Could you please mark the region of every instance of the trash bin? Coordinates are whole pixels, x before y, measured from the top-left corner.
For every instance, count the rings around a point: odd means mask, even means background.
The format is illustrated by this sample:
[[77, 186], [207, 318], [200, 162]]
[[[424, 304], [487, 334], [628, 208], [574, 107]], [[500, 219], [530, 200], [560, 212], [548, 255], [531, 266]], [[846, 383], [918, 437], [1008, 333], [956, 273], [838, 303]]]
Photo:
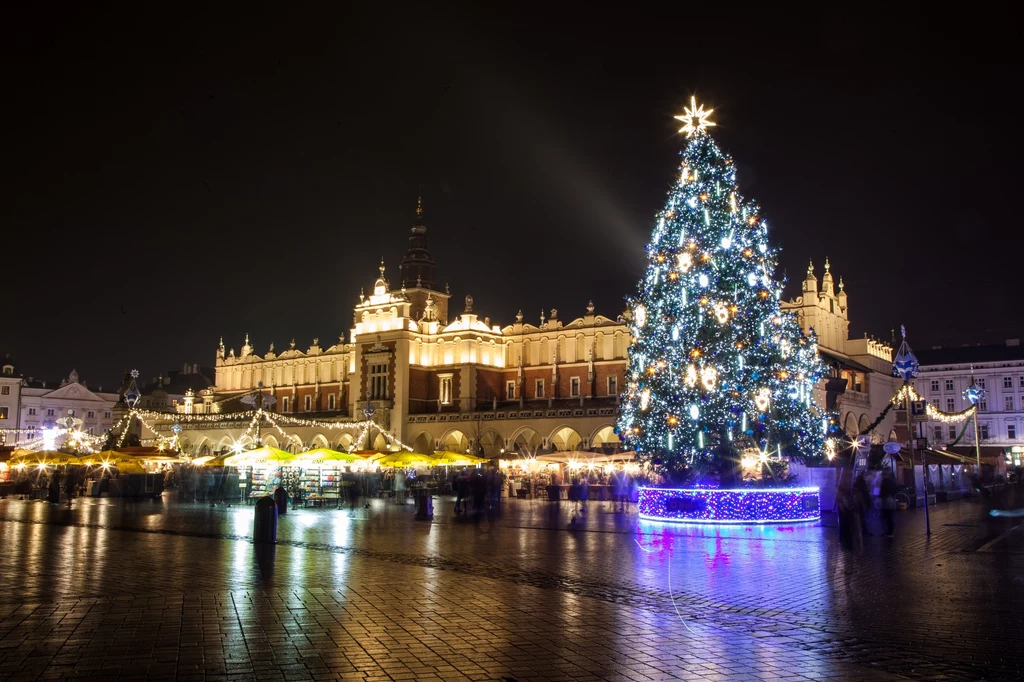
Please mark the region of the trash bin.
[[278, 515], [278, 502], [269, 496], [265, 496], [258, 499], [254, 507], [254, 523], [253, 538], [255, 544], [276, 544], [276, 538]]
[[279, 487], [274, 490], [273, 498], [276, 502], [277, 506], [278, 514], [282, 515], [287, 513], [288, 499], [288, 493], [283, 487]]
[[432, 496], [429, 490], [425, 489], [417, 489], [415, 492], [415, 497], [416, 511], [415, 518], [419, 520], [432, 520], [433, 516], [433, 511]]

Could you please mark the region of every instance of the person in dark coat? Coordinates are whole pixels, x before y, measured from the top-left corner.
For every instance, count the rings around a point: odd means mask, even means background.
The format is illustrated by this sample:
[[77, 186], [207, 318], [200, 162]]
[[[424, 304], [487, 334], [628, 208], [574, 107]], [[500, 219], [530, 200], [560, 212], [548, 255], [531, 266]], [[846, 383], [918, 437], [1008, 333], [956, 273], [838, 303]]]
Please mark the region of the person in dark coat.
[[853, 483], [853, 490], [856, 504], [857, 502], [860, 518], [861, 528], [864, 535], [868, 536], [872, 535], [867, 526], [867, 513], [872, 505], [871, 496], [865, 476], [865, 472], [861, 471]]
[[836, 506], [840, 545], [843, 551], [845, 570], [847, 574], [852, 573], [853, 558], [859, 554], [862, 548], [862, 532], [860, 528], [860, 518], [857, 512], [857, 504], [851, 487], [840, 484], [836, 492]]
[[486, 510], [487, 487], [487, 483], [481, 471], [477, 470], [474, 474], [471, 487], [472, 491], [474, 511], [477, 515]]
[[53, 505], [58, 505], [60, 500], [60, 474], [58, 471], [54, 470], [50, 477], [48, 495], [48, 502]]
[[894, 533], [894, 512], [896, 505], [895, 496], [898, 489], [895, 479], [890, 471], [887, 470], [883, 472], [882, 481], [880, 487], [880, 495], [882, 503], [882, 508], [881, 512], [884, 528], [884, 532], [887, 537], [892, 537]]
[[456, 496], [455, 513], [457, 514], [466, 512], [467, 503], [467, 499], [469, 492], [469, 481], [468, 476], [464, 470], [457, 477], [455, 481]]
[[72, 506], [72, 499], [73, 499], [77, 481], [72, 469], [69, 468], [65, 477], [65, 485], [64, 485], [68, 508]]

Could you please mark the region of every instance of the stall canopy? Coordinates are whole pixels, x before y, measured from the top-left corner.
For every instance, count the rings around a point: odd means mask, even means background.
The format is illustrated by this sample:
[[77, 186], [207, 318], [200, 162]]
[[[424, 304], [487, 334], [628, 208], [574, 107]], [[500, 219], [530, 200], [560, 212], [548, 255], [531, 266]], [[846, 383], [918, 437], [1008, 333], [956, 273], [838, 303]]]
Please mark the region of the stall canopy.
[[284, 465], [295, 463], [297, 456], [284, 450], [267, 446], [263, 446], [256, 449], [244, 451], [240, 453], [228, 455], [224, 459], [224, 464], [230, 466], [243, 466], [261, 463]]
[[583, 451], [563, 451], [536, 456], [536, 461], [549, 463], [572, 464], [576, 463], [591, 464], [629, 463], [635, 461], [635, 452], [631, 451], [606, 455]]
[[402, 452], [392, 453], [373, 459], [372, 463], [382, 467], [397, 466], [436, 466], [440, 463], [437, 458], [410, 452], [404, 451]]
[[135, 473], [146, 473], [139, 458], [130, 454], [126, 454], [119, 451], [108, 450], [89, 456], [89, 460], [96, 465], [107, 467], [116, 467], [120, 473], [124, 474]]
[[366, 461], [364, 457], [356, 454], [346, 453], [324, 448], [317, 448], [299, 454], [296, 458], [304, 464], [315, 464], [321, 462], [361, 462]]
[[488, 462], [488, 460], [480, 457], [448, 451], [436, 452], [429, 456], [439, 461], [439, 465], [458, 466], [474, 466], [478, 464], [483, 464]]
[[19, 454], [11, 458], [9, 465], [15, 467], [25, 466], [26, 467], [36, 467], [43, 466], [47, 467], [73, 465], [83, 465], [91, 456], [77, 456], [57, 451], [19, 451]]

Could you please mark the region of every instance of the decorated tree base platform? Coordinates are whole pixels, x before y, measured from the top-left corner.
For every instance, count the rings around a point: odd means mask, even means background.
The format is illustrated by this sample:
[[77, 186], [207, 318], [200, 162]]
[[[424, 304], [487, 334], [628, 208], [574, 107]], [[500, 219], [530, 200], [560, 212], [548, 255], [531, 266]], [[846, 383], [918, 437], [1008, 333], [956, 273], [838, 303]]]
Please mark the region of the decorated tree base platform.
[[643, 488], [639, 490], [638, 510], [641, 518], [655, 521], [710, 524], [762, 524], [820, 521], [819, 489], [815, 487], [787, 488], [695, 489]]

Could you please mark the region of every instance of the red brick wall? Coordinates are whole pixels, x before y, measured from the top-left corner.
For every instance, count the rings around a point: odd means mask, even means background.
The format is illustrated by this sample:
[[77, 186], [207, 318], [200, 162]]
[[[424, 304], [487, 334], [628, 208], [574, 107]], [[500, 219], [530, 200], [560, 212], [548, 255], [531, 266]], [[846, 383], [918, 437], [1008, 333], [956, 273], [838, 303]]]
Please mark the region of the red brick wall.
[[[624, 362], [607, 365], [595, 365], [595, 372], [596, 394], [599, 397], [612, 397], [624, 391], [626, 365]], [[615, 394], [608, 395], [608, 388], [607, 377], [614, 375], [617, 377], [617, 389]]]
[[481, 404], [492, 401], [496, 397], [499, 402], [505, 400], [505, 381], [516, 379], [516, 373], [499, 370], [478, 369], [477, 374], [477, 381], [476, 394], [477, 402]]
[[[435, 413], [439, 411], [439, 405], [438, 401], [440, 388], [438, 376], [438, 370], [410, 367], [408, 379], [409, 400], [408, 409], [410, 414]], [[460, 409], [459, 404], [461, 396], [461, 379], [460, 372], [445, 367], [440, 373], [452, 373], [452, 380], [453, 402], [449, 405], [440, 406], [441, 412], [456, 412]]]
[[437, 384], [436, 374], [430, 370], [410, 367], [408, 379], [408, 394], [409, 398], [408, 409], [410, 414], [436, 412]]

